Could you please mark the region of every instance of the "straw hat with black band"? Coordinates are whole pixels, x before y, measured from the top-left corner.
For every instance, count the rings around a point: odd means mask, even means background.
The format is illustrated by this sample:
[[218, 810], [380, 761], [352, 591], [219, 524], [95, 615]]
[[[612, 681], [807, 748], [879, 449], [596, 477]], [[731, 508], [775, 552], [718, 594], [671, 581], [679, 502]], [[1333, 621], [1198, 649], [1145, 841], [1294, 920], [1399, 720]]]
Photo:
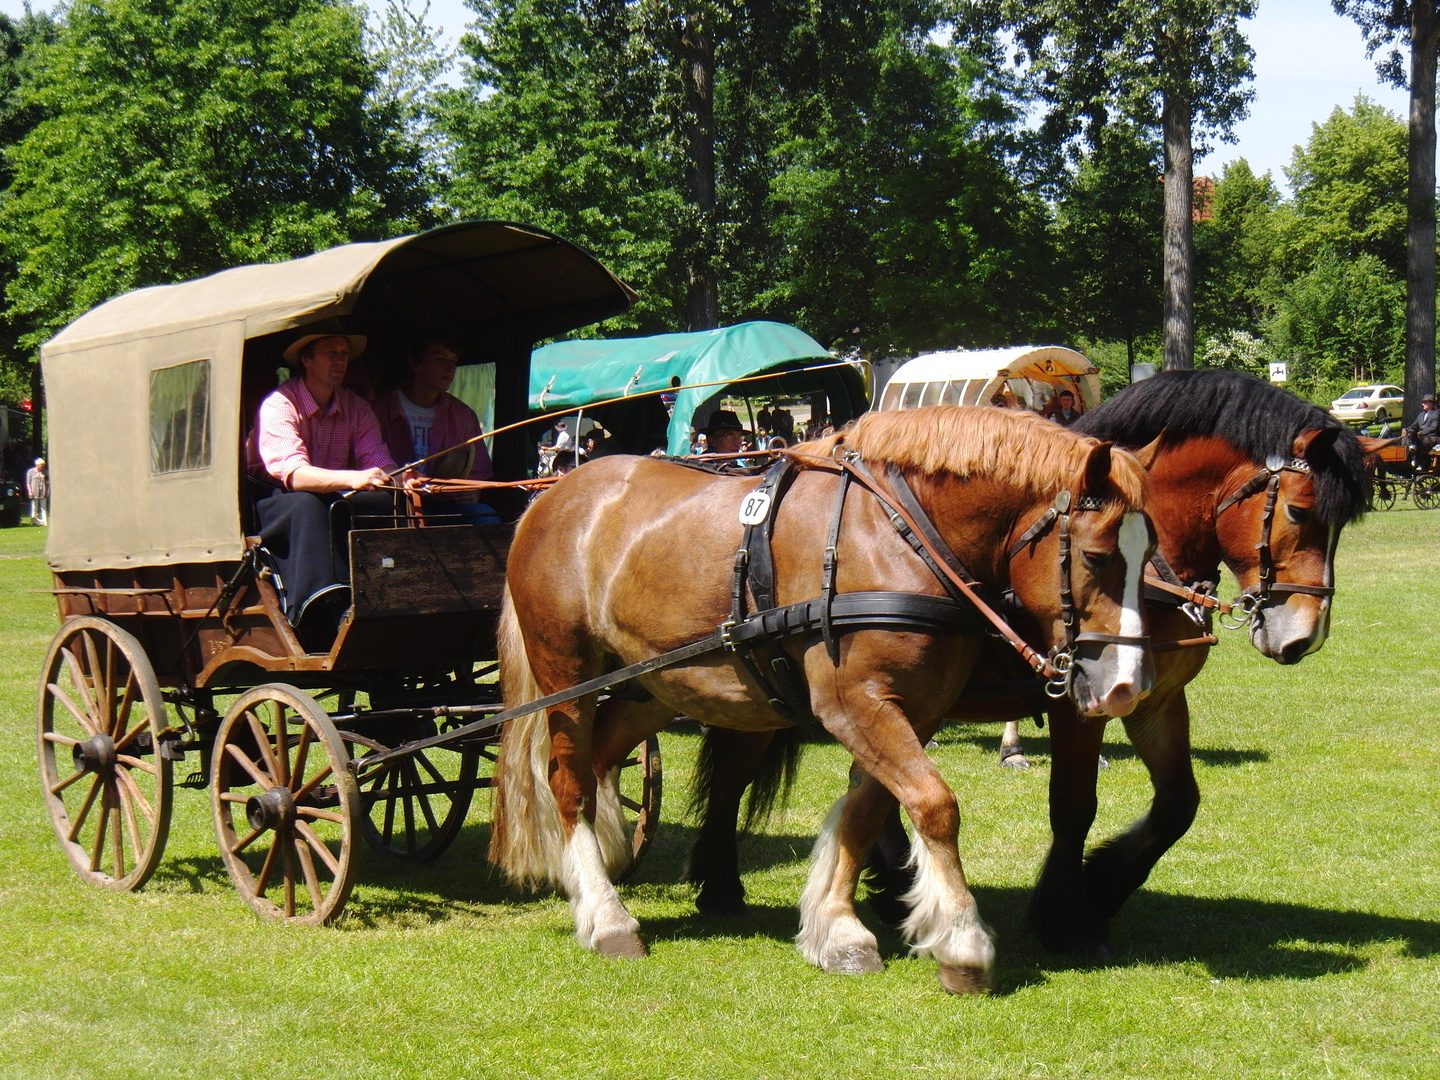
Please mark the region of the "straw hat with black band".
[[324, 338], [335, 337], [345, 338], [349, 344], [351, 361], [358, 358], [364, 351], [368, 343], [368, 338], [362, 335], [348, 333], [338, 319], [331, 319], [304, 328], [305, 332], [286, 347], [283, 353], [284, 360], [292, 365], [298, 362], [299, 352], [311, 343]]

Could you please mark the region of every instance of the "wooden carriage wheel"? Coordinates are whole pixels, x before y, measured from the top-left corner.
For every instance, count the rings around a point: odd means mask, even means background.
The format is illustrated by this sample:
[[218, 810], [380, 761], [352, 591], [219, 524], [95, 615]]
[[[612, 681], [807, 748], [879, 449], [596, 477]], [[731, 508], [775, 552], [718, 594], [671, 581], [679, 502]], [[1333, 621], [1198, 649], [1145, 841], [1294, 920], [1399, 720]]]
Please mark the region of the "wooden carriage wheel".
[[1416, 506], [1421, 509], [1433, 509], [1440, 506], [1440, 476], [1426, 475], [1416, 478], [1412, 491], [1412, 498]]
[[358, 788], [347, 766], [347, 750], [334, 724], [310, 696], [287, 684], [268, 684], [251, 689], [235, 701], [222, 722], [213, 747], [211, 791], [216, 830], [223, 859], [237, 890], [251, 908], [264, 917], [306, 924], [327, 923], [341, 912], [352, 887], [357, 865], [357, 821], [362, 815]]
[[1392, 510], [1396, 503], [1398, 494], [1396, 482], [1386, 477], [1377, 477], [1374, 481], [1372, 488], [1372, 507], [1377, 510]]
[[[359, 832], [374, 850], [410, 862], [430, 862], [448, 848], [464, 824], [476, 786], [489, 786], [490, 779], [477, 780], [482, 752], [469, 745], [458, 747], [442, 745], [395, 759], [359, 780], [361, 809]], [[360, 759], [389, 749], [383, 743], [347, 730], [340, 734], [353, 756]], [[415, 732], [415, 739], [434, 732]]]
[[634, 872], [650, 848], [659, 826], [661, 801], [663, 792], [663, 775], [659, 741], [657, 736], [652, 735], [621, 765], [619, 783], [622, 807], [628, 822], [633, 826], [631, 862], [617, 879], [622, 881]]
[[150, 878], [163, 853], [171, 814], [172, 764], [157, 753], [166, 724], [164, 704], [154, 671], [139, 642], [131, 634], [106, 619], [87, 616], [68, 620], [53, 639], [42, 670], [38, 710], [38, 759], [47, 808], [62, 847], [78, 874], [89, 883], [119, 890], [137, 890]]

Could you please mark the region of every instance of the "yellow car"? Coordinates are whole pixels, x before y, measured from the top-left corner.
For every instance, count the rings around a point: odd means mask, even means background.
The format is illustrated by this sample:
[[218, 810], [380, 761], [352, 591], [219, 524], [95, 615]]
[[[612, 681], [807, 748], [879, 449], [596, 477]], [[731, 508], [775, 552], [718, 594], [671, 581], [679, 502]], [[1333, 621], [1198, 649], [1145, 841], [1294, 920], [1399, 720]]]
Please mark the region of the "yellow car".
[[1404, 407], [1404, 391], [1398, 387], [1387, 384], [1372, 384], [1353, 388], [1331, 402], [1330, 415], [1345, 423], [1383, 423], [1388, 419], [1401, 419]]

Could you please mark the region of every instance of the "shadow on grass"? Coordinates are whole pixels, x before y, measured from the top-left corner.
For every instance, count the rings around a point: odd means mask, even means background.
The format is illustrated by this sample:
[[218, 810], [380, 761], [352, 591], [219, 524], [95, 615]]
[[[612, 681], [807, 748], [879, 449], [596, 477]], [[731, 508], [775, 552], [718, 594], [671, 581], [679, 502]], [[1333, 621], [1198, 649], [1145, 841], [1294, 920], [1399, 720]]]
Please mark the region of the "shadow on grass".
[[[1191, 747], [1191, 756], [1200, 764], [1213, 767], [1233, 767], [1249, 763], [1264, 763], [1270, 760], [1268, 752], [1258, 749], [1244, 749]], [[936, 739], [943, 745], [971, 745], [981, 749], [998, 760], [1001, 738], [997, 735], [986, 735], [970, 731], [942, 731]], [[1021, 742], [1027, 756], [1048, 760], [1051, 753], [1050, 737], [1039, 734], [1022, 734]], [[1134, 760], [1139, 756], [1128, 742], [1105, 741], [1100, 752], [1111, 762]]]
[[1241, 898], [1206, 898], [1143, 890], [1131, 899], [1112, 923], [1112, 960], [1101, 965], [1076, 957], [1048, 954], [1023, 926], [1029, 889], [975, 889], [980, 908], [999, 936], [998, 989], [1004, 993], [1046, 981], [1051, 974], [1061, 971], [1193, 963], [1201, 965], [1213, 979], [1308, 979], [1362, 969], [1375, 957], [1366, 954], [1376, 945], [1395, 944], [1401, 957], [1430, 958], [1440, 955], [1440, 922]]

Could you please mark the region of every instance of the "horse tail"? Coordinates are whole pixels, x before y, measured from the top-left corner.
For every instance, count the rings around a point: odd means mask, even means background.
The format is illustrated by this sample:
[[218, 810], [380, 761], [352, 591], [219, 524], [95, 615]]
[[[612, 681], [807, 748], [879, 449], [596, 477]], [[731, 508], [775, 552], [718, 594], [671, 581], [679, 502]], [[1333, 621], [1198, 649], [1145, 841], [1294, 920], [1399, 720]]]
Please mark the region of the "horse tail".
[[[516, 717], [504, 726], [494, 775], [495, 799], [488, 858], [513, 881], [534, 887], [560, 882], [564, 837], [558, 806], [548, 781], [550, 739], [548, 715], [541, 711]], [[508, 586], [504, 593], [497, 638], [503, 699], [506, 709], [543, 697], [532, 671]]]
[[[750, 784], [742, 830], [748, 832], [765, 823], [778, 807], [782, 808], [787, 804], [797, 776], [799, 762], [804, 748], [805, 732], [797, 726], [776, 731], [767, 747]], [[712, 727], [706, 726], [698, 754], [688, 813], [703, 822], [708, 814], [717, 774], [727, 766]]]

